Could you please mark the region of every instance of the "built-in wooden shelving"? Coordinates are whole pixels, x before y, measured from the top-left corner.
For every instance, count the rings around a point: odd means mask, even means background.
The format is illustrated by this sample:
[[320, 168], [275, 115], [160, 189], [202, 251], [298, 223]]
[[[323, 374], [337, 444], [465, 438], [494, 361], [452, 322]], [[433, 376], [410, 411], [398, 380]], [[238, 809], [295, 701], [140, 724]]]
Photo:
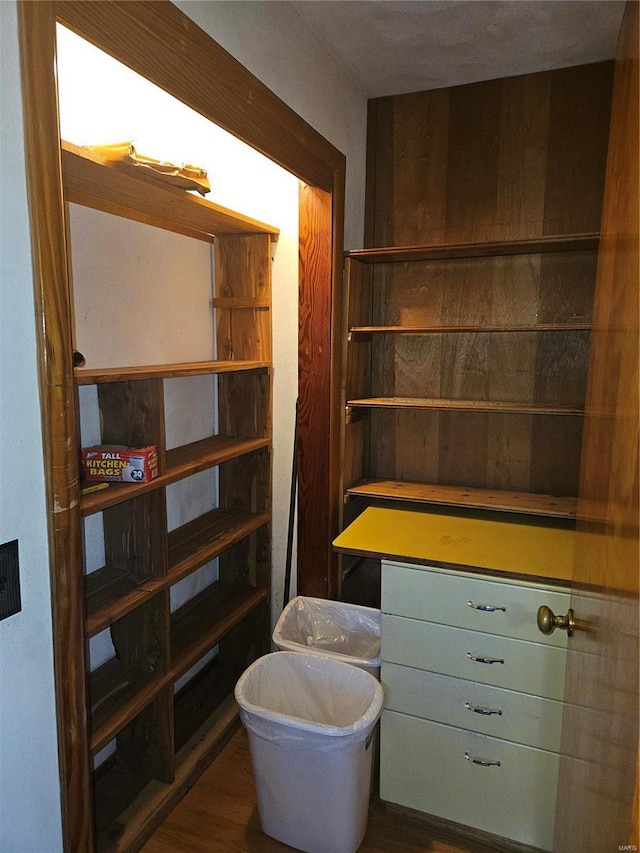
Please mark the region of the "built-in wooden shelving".
[[598, 235], [590, 233], [507, 241], [373, 248], [348, 252], [346, 261], [343, 462], [344, 525], [369, 502], [393, 501], [535, 515], [569, 519], [575, 517], [578, 468]]
[[[278, 238], [278, 229], [166, 184], [155, 175], [63, 142], [61, 146], [65, 200], [214, 244], [216, 336], [210, 347], [221, 358], [208, 361], [74, 368], [76, 386], [96, 386], [102, 444], [158, 447], [158, 476], [149, 482], [113, 484], [78, 497], [82, 517], [101, 513], [106, 564], [84, 577], [86, 616], [83, 642], [109, 629], [116, 655], [87, 673], [82, 688], [89, 696], [89, 744], [94, 757], [108, 745], [115, 753], [98, 765], [93, 777], [93, 833], [99, 853], [139, 849], [152, 830], [218, 752], [239, 721], [232, 688], [248, 662], [269, 649], [271, 449], [271, 242]], [[195, 376], [209, 376], [216, 389], [218, 431], [197, 441], [166, 449], [164, 379], [178, 380]], [[218, 506], [169, 531], [167, 527], [167, 486], [216, 467]], [[172, 613], [170, 593], [174, 586], [207, 565], [193, 596]], [[177, 680], [186, 681], [174, 696]]]

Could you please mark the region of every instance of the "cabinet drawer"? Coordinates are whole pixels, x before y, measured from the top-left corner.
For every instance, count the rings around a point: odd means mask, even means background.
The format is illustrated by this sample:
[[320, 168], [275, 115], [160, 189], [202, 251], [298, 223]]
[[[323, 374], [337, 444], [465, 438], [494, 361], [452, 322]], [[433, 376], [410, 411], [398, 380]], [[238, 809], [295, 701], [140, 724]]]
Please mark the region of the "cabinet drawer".
[[562, 713], [562, 703], [462, 679], [389, 663], [382, 663], [381, 679], [385, 692], [385, 707], [390, 710], [482, 733], [534, 747], [558, 752], [560, 748]]
[[[382, 640], [381, 656], [384, 661], [453, 676], [552, 699], [563, 700], [566, 651], [559, 648], [411, 619], [407, 619], [382, 613]], [[483, 659], [496, 659], [504, 662], [484, 663]]]
[[[557, 754], [523, 746], [385, 710], [381, 725], [381, 764], [380, 795], [382, 799], [547, 850], [552, 850], [559, 758]], [[500, 762], [500, 766], [481, 766], [465, 759], [465, 752], [471, 757]]]
[[[556, 614], [566, 613], [570, 600], [570, 591], [551, 587], [502, 582], [463, 572], [451, 572], [387, 562], [382, 563], [382, 610], [387, 613], [542, 643], [566, 648], [567, 632], [558, 630], [546, 636], [538, 630], [536, 620], [539, 606], [545, 604]], [[491, 611], [480, 608], [502, 608]]]

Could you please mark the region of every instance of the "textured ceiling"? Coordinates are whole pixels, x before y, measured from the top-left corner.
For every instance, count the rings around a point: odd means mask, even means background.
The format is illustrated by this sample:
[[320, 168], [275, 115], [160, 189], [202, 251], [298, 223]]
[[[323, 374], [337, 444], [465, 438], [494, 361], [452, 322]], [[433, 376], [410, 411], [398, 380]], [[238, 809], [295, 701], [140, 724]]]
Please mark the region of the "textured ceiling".
[[368, 98], [443, 87], [599, 61], [614, 57], [617, 36], [625, 3], [615, 0], [419, 0], [294, 0], [293, 5]]

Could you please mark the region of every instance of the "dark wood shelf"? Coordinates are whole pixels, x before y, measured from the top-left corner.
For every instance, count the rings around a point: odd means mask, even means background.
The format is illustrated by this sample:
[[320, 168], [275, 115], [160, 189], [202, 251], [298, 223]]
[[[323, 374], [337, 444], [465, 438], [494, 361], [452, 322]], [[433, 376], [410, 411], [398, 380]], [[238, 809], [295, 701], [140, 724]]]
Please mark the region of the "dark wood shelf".
[[463, 334], [485, 334], [561, 332], [575, 332], [590, 331], [592, 327], [590, 323], [562, 323], [558, 324], [508, 325], [479, 325], [419, 326], [354, 326], [349, 331], [349, 341], [367, 339], [376, 334], [429, 335], [458, 333]]
[[149, 577], [141, 577], [128, 570], [109, 566], [105, 566], [85, 576], [86, 612], [86, 632], [88, 637], [92, 637], [148, 599], [161, 587], [161, 579]]
[[77, 385], [87, 385], [131, 381], [155, 378], [175, 378], [226, 373], [264, 371], [271, 366], [270, 362], [264, 361], [213, 361], [207, 361], [156, 365], [134, 366], [118, 368], [75, 368], [74, 373], [74, 378]]
[[168, 537], [169, 559], [169, 570], [168, 579], [170, 583], [174, 583], [209, 561], [234, 544], [269, 522], [268, 513], [250, 513], [239, 510], [226, 510], [216, 509], [172, 531]]
[[167, 683], [165, 678], [122, 665], [116, 658], [112, 658], [90, 674], [91, 735], [90, 748], [94, 754], [105, 746], [155, 698]]
[[379, 479], [370, 478], [362, 481], [346, 489], [346, 495], [377, 500], [408, 501], [418, 503], [491, 510], [570, 519], [576, 516], [577, 499], [573, 497], [559, 496], [480, 488]]
[[226, 549], [269, 522], [269, 516], [265, 513], [256, 514], [235, 510], [227, 511], [216, 509], [171, 532], [168, 537], [169, 559], [169, 570], [165, 577], [140, 577], [127, 570], [106, 566], [86, 576], [87, 621], [85, 630], [90, 638], [127, 614], [161, 590], [175, 583], [216, 557]]
[[225, 582], [216, 582], [177, 610], [171, 617], [171, 665], [168, 672], [160, 677], [124, 666], [114, 657], [90, 674], [91, 720], [92, 724], [91, 749], [94, 754], [100, 750], [157, 697], [162, 690], [181, 676], [258, 606], [268, 601], [268, 590], [258, 590]]
[[466, 400], [396, 397], [374, 397], [347, 401], [347, 417], [349, 417], [349, 408], [360, 408], [369, 409], [373, 408], [412, 409], [466, 411], [471, 411], [487, 413], [511, 413], [520, 414], [578, 416], [583, 415], [583, 409], [570, 405], [558, 403], [510, 402], [479, 400]]
[[[151, 833], [189, 789], [205, 767], [214, 759], [239, 726], [238, 708], [232, 696], [228, 696], [214, 707], [214, 702], [207, 700], [210, 713], [207, 719], [179, 749], [176, 755], [174, 781], [170, 785], [135, 773], [110, 758], [94, 774], [95, 815], [97, 850], [101, 853], [123, 853], [140, 849]], [[176, 698], [176, 711], [180, 714], [180, 705]]]
[[420, 246], [387, 247], [383, 248], [352, 250], [346, 253], [347, 258], [370, 264], [394, 262], [393, 263], [479, 257], [490, 257], [521, 254], [532, 254], [569, 251], [597, 250], [599, 245], [599, 235], [594, 233], [553, 236], [522, 240], [479, 243], [467, 243]]
[[187, 477], [230, 460], [269, 446], [270, 438], [239, 438], [228, 436], [213, 436], [202, 440], [167, 451], [167, 470], [149, 483], [129, 484], [111, 483], [107, 489], [85, 495], [81, 500], [82, 515], [87, 516], [131, 499], [145, 492], [163, 487]]
[[171, 617], [172, 680], [177, 679], [192, 666], [233, 628], [255, 609], [269, 599], [269, 591], [240, 586], [220, 581], [213, 584], [176, 611]]

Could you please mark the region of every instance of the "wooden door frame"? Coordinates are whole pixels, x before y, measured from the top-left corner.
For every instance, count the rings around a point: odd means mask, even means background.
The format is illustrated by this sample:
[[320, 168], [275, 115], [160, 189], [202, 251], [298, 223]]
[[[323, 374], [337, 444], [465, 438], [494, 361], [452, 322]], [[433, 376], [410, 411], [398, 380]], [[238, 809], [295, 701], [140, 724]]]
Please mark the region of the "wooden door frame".
[[640, 279], [639, 162], [640, 145], [638, 116], [640, 36], [640, 8], [637, 0], [627, 1], [618, 40], [594, 307], [582, 453], [571, 605], [575, 612], [578, 629], [568, 643], [554, 851], [568, 853], [578, 850], [637, 850], [640, 839], [638, 820], [638, 723], [639, 705], [638, 650], [640, 593], [638, 451], [640, 408], [638, 393], [639, 320], [638, 285]]
[[299, 593], [331, 596], [337, 588], [337, 562], [331, 552], [331, 540], [337, 531], [338, 503], [340, 332], [345, 171], [343, 155], [168, 0], [104, 0], [88, 3], [78, 0], [19, 0], [18, 6], [28, 192], [38, 337], [39, 373], [47, 499], [63, 838], [66, 851], [93, 851], [91, 808], [91, 770], [88, 745], [82, 549], [77, 451], [68, 438], [76, 433], [75, 393], [72, 364], [70, 299], [55, 71], [56, 20], [282, 166], [304, 182], [300, 195], [300, 302], [298, 464], [300, 510], [298, 535]]

